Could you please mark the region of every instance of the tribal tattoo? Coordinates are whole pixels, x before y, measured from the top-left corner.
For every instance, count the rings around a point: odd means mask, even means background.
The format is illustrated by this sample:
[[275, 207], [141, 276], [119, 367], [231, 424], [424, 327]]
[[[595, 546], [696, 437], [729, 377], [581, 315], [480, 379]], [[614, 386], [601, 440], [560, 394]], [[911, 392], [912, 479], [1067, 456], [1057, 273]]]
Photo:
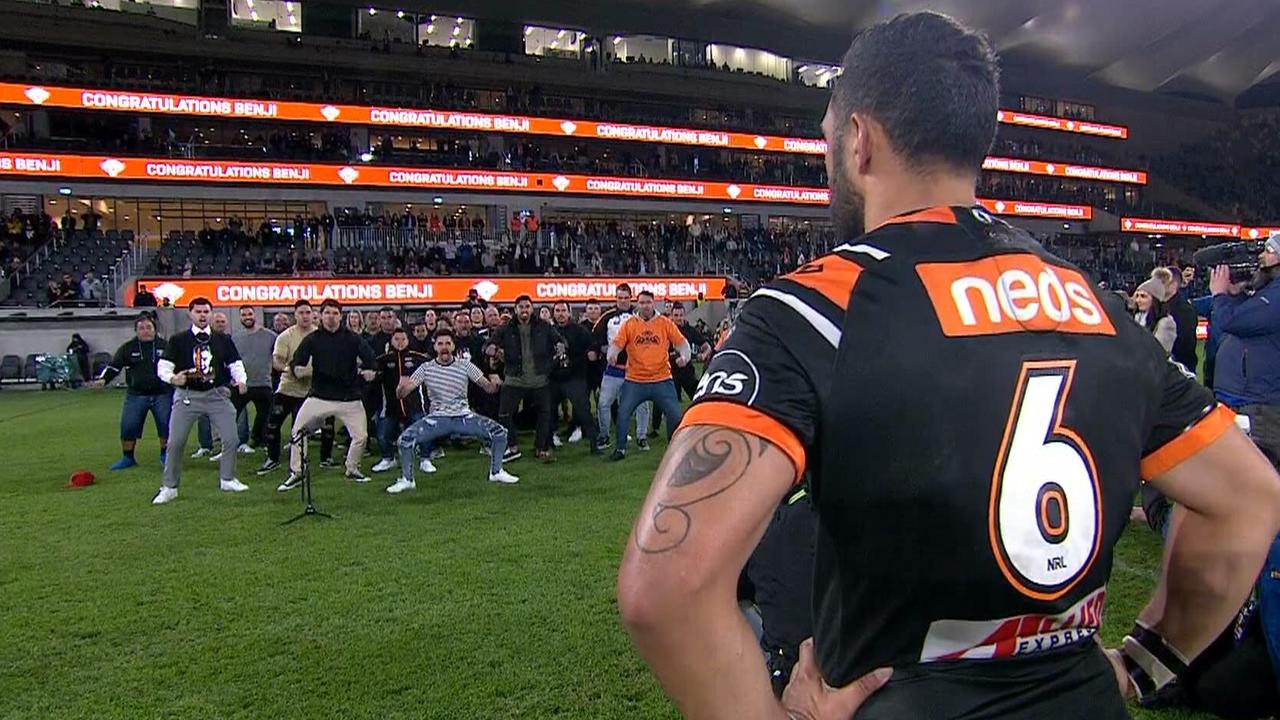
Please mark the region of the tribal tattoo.
[[642, 518], [635, 534], [637, 548], [648, 555], [664, 553], [679, 547], [689, 535], [693, 522], [689, 508], [723, 493], [735, 485], [744, 477], [754, 461], [761, 457], [772, 445], [758, 436], [725, 427], [693, 427], [684, 430], [677, 436], [660, 471], [666, 478], [662, 493], [656, 498], [653, 510], [648, 518]]

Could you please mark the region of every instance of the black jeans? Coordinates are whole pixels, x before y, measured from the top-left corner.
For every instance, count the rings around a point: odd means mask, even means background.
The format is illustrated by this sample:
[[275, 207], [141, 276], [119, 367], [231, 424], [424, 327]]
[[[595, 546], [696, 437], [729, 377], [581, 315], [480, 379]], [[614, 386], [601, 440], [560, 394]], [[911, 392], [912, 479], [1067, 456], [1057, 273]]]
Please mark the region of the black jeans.
[[[298, 411], [305, 399], [277, 393], [274, 398], [265, 433], [268, 460], [279, 463], [281, 448], [281, 430], [286, 417], [291, 417], [296, 421]], [[321, 459], [331, 459], [333, 454], [335, 427], [333, 418], [329, 418], [323, 424], [321, 430]]]
[[586, 439], [594, 442], [598, 425], [592, 414], [591, 403], [588, 392], [587, 381], [585, 377], [576, 377], [551, 382], [551, 406], [555, 412], [563, 400], [568, 400], [572, 407], [572, 425], [581, 429]]
[[535, 451], [550, 451], [550, 437], [552, 406], [550, 400], [550, 384], [535, 388], [522, 388], [504, 384], [501, 388], [499, 406], [499, 422], [507, 428], [510, 448], [518, 448], [515, 414], [523, 400], [527, 400], [532, 406], [536, 414]]
[[246, 394], [233, 393], [232, 402], [238, 416], [251, 402], [254, 407], [254, 418], [248, 439], [254, 447], [261, 447], [265, 441], [265, 431], [272, 408], [272, 393], [270, 387], [249, 387]]

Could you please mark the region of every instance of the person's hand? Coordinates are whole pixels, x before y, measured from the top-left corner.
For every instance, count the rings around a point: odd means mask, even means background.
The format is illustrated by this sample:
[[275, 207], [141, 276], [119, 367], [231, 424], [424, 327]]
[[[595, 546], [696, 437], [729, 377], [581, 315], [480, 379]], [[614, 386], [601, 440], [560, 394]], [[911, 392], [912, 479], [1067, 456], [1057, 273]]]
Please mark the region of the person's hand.
[[593, 350], [589, 350], [586, 355], [588, 362], [595, 362], [599, 356], [597, 352]]
[[687, 366], [689, 362], [683, 355], [676, 357], [676, 363], [677, 367], [683, 368]]
[[171, 381], [172, 385], [180, 387], [185, 385], [187, 381], [187, 371], [182, 371], [173, 374]]
[[372, 382], [376, 376], [376, 372], [372, 370], [367, 369], [360, 371], [360, 376], [367, 382]]
[[503, 384], [503, 381], [501, 377], [495, 374], [489, 376], [490, 383], [496, 388], [500, 388]]
[[239, 395], [243, 396], [247, 395], [248, 388], [246, 383], [237, 383], [235, 387]]
[[815, 660], [812, 638], [808, 638], [800, 644], [798, 660], [781, 701], [792, 720], [850, 720], [865, 701], [889, 680], [893, 672], [891, 668], [876, 669], [841, 688], [832, 688], [823, 680]]
[[308, 377], [312, 374], [312, 369], [310, 365], [304, 366], [295, 366], [292, 371], [295, 378], [300, 379]]
[[1110, 663], [1115, 674], [1116, 679], [1121, 696], [1126, 700], [1134, 695], [1134, 689], [1128, 674], [1125, 669], [1121, 655], [1119, 650], [1111, 649], [1105, 649], [1104, 653]]
[[1226, 265], [1220, 265], [1211, 269], [1210, 276], [1209, 287], [1212, 295], [1229, 294], [1238, 294], [1239, 290], [1232, 291], [1233, 287], [1230, 277], [1230, 268]]

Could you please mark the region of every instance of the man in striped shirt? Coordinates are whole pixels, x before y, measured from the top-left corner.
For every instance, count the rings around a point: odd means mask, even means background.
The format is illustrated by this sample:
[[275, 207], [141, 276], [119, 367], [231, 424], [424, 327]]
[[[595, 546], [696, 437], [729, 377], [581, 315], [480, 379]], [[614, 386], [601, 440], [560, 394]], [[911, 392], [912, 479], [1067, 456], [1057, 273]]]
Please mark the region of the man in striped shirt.
[[436, 472], [429, 459], [431, 448], [436, 441], [453, 436], [476, 437], [489, 442], [491, 463], [489, 478], [491, 482], [510, 484], [518, 483], [518, 478], [502, 469], [502, 458], [507, 446], [507, 431], [500, 423], [472, 412], [467, 401], [468, 382], [474, 382], [488, 393], [497, 393], [502, 382], [496, 375], [487, 378], [471, 361], [454, 356], [455, 347], [453, 331], [444, 328], [436, 332], [434, 341], [435, 359], [422, 365], [410, 376], [401, 380], [396, 392], [399, 397], [404, 397], [425, 384], [429, 401], [430, 413], [404, 431], [398, 439], [402, 476], [386, 490], [393, 495], [416, 488], [414, 476], [415, 452], [419, 445], [424, 445], [422, 468], [425, 472]]

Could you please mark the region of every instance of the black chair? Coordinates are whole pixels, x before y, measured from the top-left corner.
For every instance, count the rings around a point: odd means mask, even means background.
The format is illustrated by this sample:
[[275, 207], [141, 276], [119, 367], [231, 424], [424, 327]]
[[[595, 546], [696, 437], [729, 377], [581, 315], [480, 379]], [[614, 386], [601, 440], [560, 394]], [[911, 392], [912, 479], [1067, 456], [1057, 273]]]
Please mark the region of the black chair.
[[25, 359], [25, 362], [23, 368], [23, 378], [26, 380], [36, 380], [36, 354], [28, 354]]
[[22, 359], [17, 355], [8, 354], [4, 356], [0, 363], [0, 381], [7, 380], [22, 380]]

